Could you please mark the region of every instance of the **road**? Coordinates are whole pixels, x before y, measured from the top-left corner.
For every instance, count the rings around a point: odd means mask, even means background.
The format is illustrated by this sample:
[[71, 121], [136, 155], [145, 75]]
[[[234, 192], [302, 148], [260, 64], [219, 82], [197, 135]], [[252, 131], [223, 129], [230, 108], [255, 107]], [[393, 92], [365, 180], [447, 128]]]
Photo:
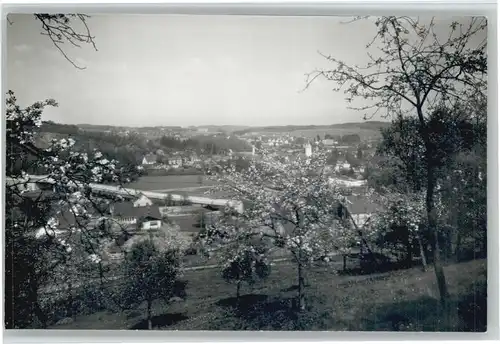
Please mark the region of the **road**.
[[[219, 206], [231, 205], [237, 212], [243, 212], [243, 206], [242, 202], [228, 199], [218, 199], [207, 197], [183, 195], [161, 192], [155, 192], [129, 188], [124, 188], [120, 186], [108, 185], [94, 183], [90, 183], [89, 186], [92, 191], [97, 192], [109, 193], [124, 196], [138, 196], [142, 194], [148, 198], [164, 200], [168, 197], [175, 201], [187, 201], [191, 203], [196, 204]], [[54, 180], [45, 175], [29, 175], [25, 182], [28, 183], [45, 183], [54, 184]], [[81, 186], [81, 183], [76, 182], [76, 186]], [[8, 178], [8, 181], [12, 181], [12, 178]]]
[[151, 192], [159, 192], [163, 193], [167, 192], [180, 192], [199, 191], [205, 190], [207, 191], [213, 188], [215, 186], [192, 186], [194, 187], [176, 188], [167, 189], [155, 190], [151, 190]]

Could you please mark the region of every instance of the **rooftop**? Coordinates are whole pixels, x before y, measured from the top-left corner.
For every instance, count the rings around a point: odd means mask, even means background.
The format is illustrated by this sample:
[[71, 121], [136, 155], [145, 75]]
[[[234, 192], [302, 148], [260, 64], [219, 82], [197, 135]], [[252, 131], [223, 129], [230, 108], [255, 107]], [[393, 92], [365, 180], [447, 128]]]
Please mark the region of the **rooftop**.
[[360, 195], [353, 195], [346, 197], [349, 202], [348, 207], [349, 211], [353, 214], [371, 214], [381, 210], [381, 206], [369, 200], [366, 196]]
[[113, 214], [122, 217], [135, 217], [139, 218], [140, 217], [157, 219], [161, 219], [162, 217], [160, 213], [159, 208], [157, 205], [138, 207], [134, 207], [133, 202], [121, 202], [113, 204]]

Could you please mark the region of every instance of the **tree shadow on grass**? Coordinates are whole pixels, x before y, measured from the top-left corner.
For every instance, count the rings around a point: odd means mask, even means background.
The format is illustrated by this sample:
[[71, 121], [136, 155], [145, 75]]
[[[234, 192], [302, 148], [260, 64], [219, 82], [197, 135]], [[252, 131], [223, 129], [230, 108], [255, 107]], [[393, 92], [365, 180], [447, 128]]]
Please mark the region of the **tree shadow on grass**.
[[266, 302], [268, 298], [268, 295], [262, 294], [248, 294], [244, 295], [241, 295], [239, 298], [233, 297], [222, 299], [216, 302], [216, 305], [223, 307], [236, 308], [234, 309], [241, 308], [246, 308], [250, 307], [255, 304]]
[[270, 297], [266, 295], [249, 294], [241, 296], [238, 301], [235, 297], [220, 300], [217, 304], [225, 308], [238, 320], [232, 324], [234, 330], [297, 330], [297, 325], [298, 313], [295, 304], [295, 298], [282, 298]]
[[[298, 285], [293, 285], [287, 288], [281, 289], [281, 292], [289, 292], [298, 291]], [[311, 285], [306, 283], [304, 287], [311, 287], [309, 286]]]
[[361, 322], [350, 327], [350, 330], [359, 331], [393, 331], [456, 332], [486, 332], [486, 297], [483, 298], [476, 293], [463, 296], [450, 298], [444, 309], [440, 304], [439, 300], [429, 297], [422, 297], [415, 300], [405, 301], [377, 306], [373, 307], [369, 315], [363, 318]]
[[228, 313], [224, 322], [219, 324], [223, 326], [223, 329], [240, 330], [260, 330], [283, 331], [320, 330], [326, 330], [328, 327], [324, 321], [329, 321], [329, 313], [324, 309], [319, 310], [316, 304], [308, 303], [312, 300], [306, 300], [306, 304], [311, 305], [305, 311], [299, 312], [296, 297], [271, 297], [267, 295], [248, 294], [241, 296], [239, 300], [233, 297], [221, 300], [216, 304], [225, 308]]
[[[160, 328], [173, 325], [181, 321], [189, 319], [187, 316], [181, 313], [168, 313], [152, 317], [152, 322], [153, 328]], [[138, 330], [148, 329], [148, 323], [145, 318], [138, 323], [129, 328], [137, 331]]]
[[357, 266], [352, 268], [348, 268], [344, 270], [339, 270], [338, 273], [341, 276], [355, 276], [368, 275], [376, 273], [384, 273], [389, 272], [409, 269], [417, 267], [421, 267], [421, 263], [416, 260], [410, 263], [404, 262], [391, 262], [385, 261], [376, 265], [369, 262]]

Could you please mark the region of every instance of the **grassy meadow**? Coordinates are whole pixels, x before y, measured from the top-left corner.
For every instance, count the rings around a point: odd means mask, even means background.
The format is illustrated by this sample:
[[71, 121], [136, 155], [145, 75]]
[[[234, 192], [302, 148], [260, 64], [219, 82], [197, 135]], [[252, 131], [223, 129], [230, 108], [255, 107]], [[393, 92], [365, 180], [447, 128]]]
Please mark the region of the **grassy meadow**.
[[[275, 265], [269, 278], [251, 288], [244, 284], [239, 303], [235, 302], [236, 286], [225, 282], [217, 269], [185, 272], [185, 278], [188, 282], [187, 296], [185, 300], [166, 305], [155, 301], [153, 324], [155, 329], [168, 330], [308, 330], [365, 331], [484, 331], [486, 310], [466, 306], [473, 300], [481, 307], [486, 307], [484, 289], [486, 285], [486, 260], [474, 260], [445, 267], [451, 300], [445, 309], [441, 308], [438, 301], [439, 297], [433, 271], [422, 272], [419, 268], [367, 275], [342, 276], [336, 273], [337, 265], [318, 265], [310, 269], [306, 282], [307, 310], [300, 315], [293, 310], [293, 301], [296, 296], [296, 272], [294, 264], [286, 263]], [[145, 329], [145, 310], [140, 308], [124, 312], [102, 311], [76, 317], [72, 322], [52, 326], [53, 329]], [[476, 296], [482, 295], [483, 299]]]

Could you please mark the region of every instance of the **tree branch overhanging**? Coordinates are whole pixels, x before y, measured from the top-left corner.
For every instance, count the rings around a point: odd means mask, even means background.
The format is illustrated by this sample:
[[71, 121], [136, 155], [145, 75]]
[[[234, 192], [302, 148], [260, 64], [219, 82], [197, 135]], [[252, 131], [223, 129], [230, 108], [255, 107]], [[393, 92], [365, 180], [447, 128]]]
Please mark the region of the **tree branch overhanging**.
[[[54, 14], [38, 13], [34, 15], [37, 20], [41, 22], [42, 30], [42, 35], [47, 35], [54, 45], [68, 62], [70, 62], [76, 69], [86, 69], [86, 67], [78, 65], [74, 60], [67, 55], [62, 46], [65, 42], [70, 44], [75, 47], [81, 47], [81, 44], [89, 44], [97, 51], [96, 45], [87, 23], [87, 19], [91, 17], [84, 14]], [[74, 29], [75, 21], [80, 23], [83, 27], [81, 31], [76, 30]]]

